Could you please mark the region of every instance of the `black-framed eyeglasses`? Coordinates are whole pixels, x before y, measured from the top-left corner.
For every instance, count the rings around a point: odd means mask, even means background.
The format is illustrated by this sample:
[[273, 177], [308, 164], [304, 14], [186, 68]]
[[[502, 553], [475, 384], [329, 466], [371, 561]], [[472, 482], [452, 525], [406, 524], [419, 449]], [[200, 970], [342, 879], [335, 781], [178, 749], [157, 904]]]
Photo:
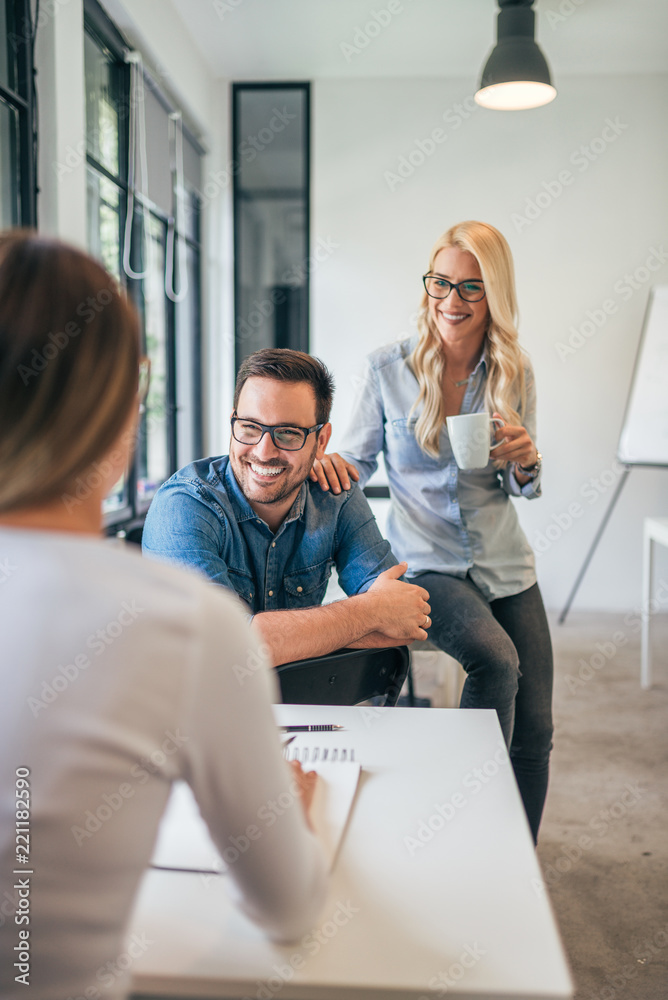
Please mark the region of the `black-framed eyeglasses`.
[[462, 300], [470, 302], [480, 301], [485, 295], [484, 283], [479, 280], [467, 280], [457, 283], [453, 283], [442, 277], [428, 274], [423, 276], [423, 281], [426, 292], [431, 298], [446, 299], [454, 288]]
[[303, 448], [309, 435], [320, 430], [326, 424], [320, 423], [308, 428], [286, 425], [265, 425], [256, 421], [240, 418], [235, 414], [231, 419], [231, 428], [234, 439], [240, 443], [247, 445], [258, 445], [265, 433], [269, 433], [275, 447], [281, 450], [296, 451]]

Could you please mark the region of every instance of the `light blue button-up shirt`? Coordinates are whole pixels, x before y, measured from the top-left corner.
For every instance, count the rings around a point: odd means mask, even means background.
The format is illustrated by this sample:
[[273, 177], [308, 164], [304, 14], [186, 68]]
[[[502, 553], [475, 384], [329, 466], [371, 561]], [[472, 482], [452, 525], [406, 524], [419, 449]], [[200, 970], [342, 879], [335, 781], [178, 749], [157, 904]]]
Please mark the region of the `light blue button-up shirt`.
[[[409, 564], [408, 577], [432, 570], [463, 578], [468, 574], [489, 601], [521, 592], [536, 583], [534, 554], [520, 526], [510, 496], [539, 497], [540, 477], [521, 487], [515, 477], [512, 465], [499, 472], [491, 459], [485, 469], [460, 471], [453, 456], [446, 427], [441, 430], [439, 457], [435, 459], [425, 454], [416, 441], [414, 430], [419, 411], [408, 417], [420, 390], [417, 381], [406, 362], [416, 343], [415, 336], [379, 349], [368, 356], [366, 370], [341, 453], [360, 470], [360, 483], [363, 487], [377, 467], [377, 455], [383, 452], [392, 500], [386, 532], [395, 556]], [[470, 378], [461, 407], [461, 414], [483, 411], [487, 370], [484, 352]], [[525, 363], [526, 385], [526, 405], [523, 424], [534, 442], [536, 397], [533, 371], [527, 359]]]
[[306, 480], [285, 519], [275, 534], [253, 510], [238, 485], [227, 455], [199, 460], [178, 471], [160, 487], [149, 510], [144, 527], [142, 544], [144, 553], [198, 570], [212, 581], [234, 591], [246, 603], [252, 613], [289, 608], [307, 608], [322, 604], [333, 565], [337, 569], [340, 585], [347, 595], [365, 592], [379, 574], [397, 563], [388, 542], [382, 537], [364, 494], [358, 486], [337, 495], [322, 491], [318, 484]]

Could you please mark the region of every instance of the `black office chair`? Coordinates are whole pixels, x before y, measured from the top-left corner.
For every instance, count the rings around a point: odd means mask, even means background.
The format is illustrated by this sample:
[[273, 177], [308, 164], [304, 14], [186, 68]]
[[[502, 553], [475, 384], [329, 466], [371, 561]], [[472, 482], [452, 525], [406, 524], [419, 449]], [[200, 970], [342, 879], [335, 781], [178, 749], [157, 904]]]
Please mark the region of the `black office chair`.
[[286, 704], [355, 705], [373, 698], [384, 697], [383, 707], [396, 706], [405, 679], [409, 677], [409, 704], [413, 704], [412, 676], [409, 671], [410, 659], [407, 645], [375, 649], [342, 649], [320, 657], [283, 664], [276, 668], [281, 690], [282, 701]]
[[131, 543], [141, 547], [144, 526], [145, 516], [128, 523], [123, 530], [119, 533], [113, 529], [111, 534], [116, 534], [116, 537], [124, 538], [127, 543]]

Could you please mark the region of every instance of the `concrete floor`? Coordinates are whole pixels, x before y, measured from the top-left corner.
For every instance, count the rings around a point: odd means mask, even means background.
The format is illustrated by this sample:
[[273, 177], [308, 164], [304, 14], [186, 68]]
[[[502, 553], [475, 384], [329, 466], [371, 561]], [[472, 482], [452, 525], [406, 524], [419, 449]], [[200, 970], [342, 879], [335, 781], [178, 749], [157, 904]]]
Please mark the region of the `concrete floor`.
[[538, 853], [577, 988], [576, 1000], [668, 1000], [668, 615], [658, 616], [652, 623], [655, 687], [643, 692], [639, 684], [640, 641], [638, 616], [571, 613], [563, 627], [551, 621], [555, 658], [555, 743], [551, 783], [539, 842]]

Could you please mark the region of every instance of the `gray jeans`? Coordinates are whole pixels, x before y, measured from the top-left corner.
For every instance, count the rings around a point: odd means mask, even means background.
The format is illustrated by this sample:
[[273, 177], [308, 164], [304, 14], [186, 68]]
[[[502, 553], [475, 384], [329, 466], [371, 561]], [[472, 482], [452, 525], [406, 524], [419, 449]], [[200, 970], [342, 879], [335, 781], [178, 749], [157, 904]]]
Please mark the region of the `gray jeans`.
[[433, 643], [460, 662], [468, 676], [463, 689], [460, 708], [494, 708], [497, 712], [533, 836], [536, 841], [547, 791], [553, 729], [551, 708], [553, 679], [552, 645], [542, 598], [537, 584], [518, 594], [489, 602], [469, 577], [463, 579], [429, 571], [410, 580], [429, 591], [432, 623], [428, 635]]

